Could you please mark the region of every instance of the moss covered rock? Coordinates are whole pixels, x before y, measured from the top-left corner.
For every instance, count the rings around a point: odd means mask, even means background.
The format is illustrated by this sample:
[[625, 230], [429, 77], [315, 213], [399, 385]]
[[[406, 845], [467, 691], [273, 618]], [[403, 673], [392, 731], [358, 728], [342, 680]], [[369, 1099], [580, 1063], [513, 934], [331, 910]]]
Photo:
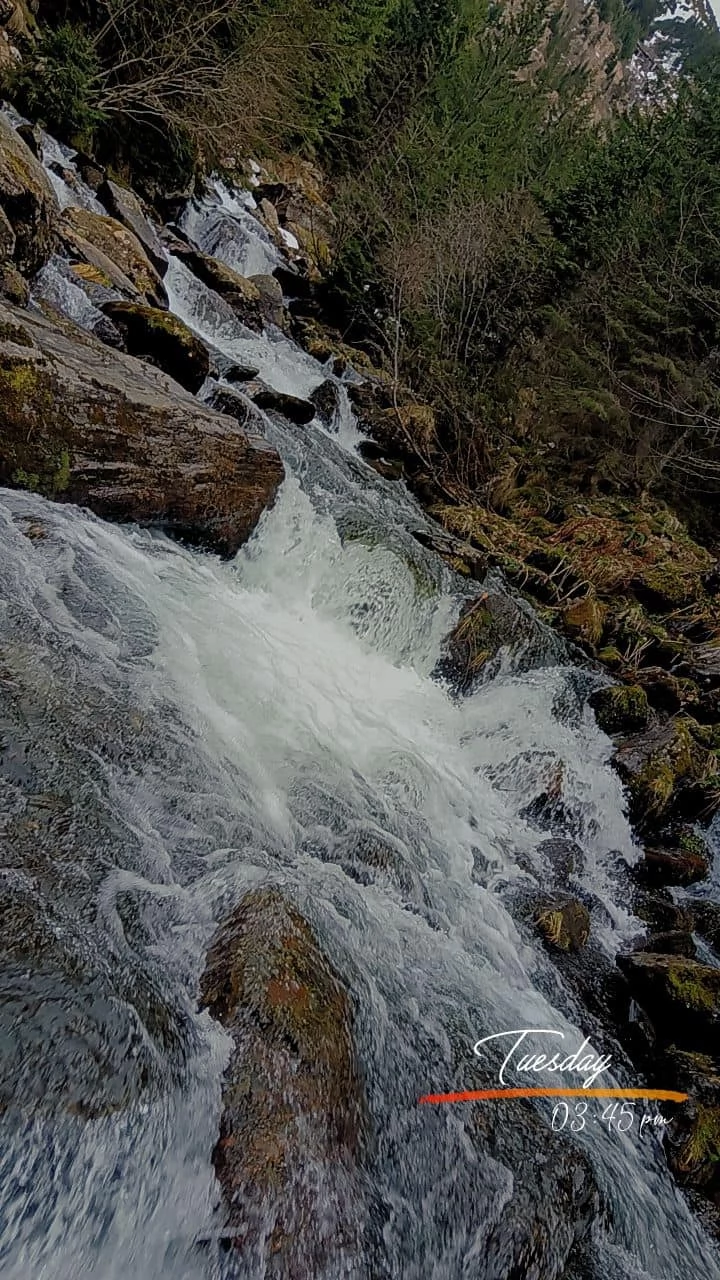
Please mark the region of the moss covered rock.
[[164, 310], [130, 302], [111, 302], [104, 305], [103, 310], [122, 335], [126, 348], [131, 355], [150, 361], [190, 391], [196, 394], [210, 373], [210, 357], [207, 347], [180, 319]]
[[720, 1020], [720, 971], [691, 959], [654, 953], [634, 953], [618, 957], [618, 964], [624, 973], [638, 1002], [648, 1013], [660, 1041], [681, 1043], [687, 1047], [702, 1048], [706, 1045], [716, 1045]]
[[[358, 1215], [348, 1196], [361, 1196], [357, 1179], [362, 1143], [364, 1104], [352, 1035], [352, 1007], [340, 979], [303, 916], [274, 889], [249, 892], [212, 940], [201, 985], [202, 1001], [235, 1042], [224, 1084], [221, 1130], [213, 1161], [227, 1203], [228, 1232], [245, 1252], [252, 1246], [266, 1249], [270, 1275], [285, 1277], [326, 1273], [345, 1274], [344, 1265], [359, 1243], [354, 1237]], [[268, 1204], [274, 1209], [270, 1237], [262, 1241], [261, 1226]]]
[[673, 1046], [666, 1054], [663, 1065], [663, 1078], [668, 1081], [667, 1087], [677, 1088], [689, 1092], [689, 1100], [679, 1108], [668, 1131], [666, 1146], [669, 1165], [682, 1185], [696, 1188], [715, 1199], [720, 1198], [720, 1065], [716, 1056], [701, 1053], [685, 1052]]
[[626, 740], [616, 751], [613, 762], [628, 791], [631, 817], [640, 828], [655, 825], [670, 813], [683, 813], [686, 817], [710, 816], [718, 804], [718, 756], [699, 741], [698, 726], [690, 717], [674, 717]]
[[71, 256], [77, 258], [103, 275], [108, 285], [119, 289], [125, 296], [138, 297], [154, 307], [167, 307], [167, 295], [158, 271], [150, 260], [141, 243], [133, 233], [114, 218], [80, 208], [69, 208], [64, 211], [59, 225], [62, 237]]
[[649, 717], [649, 706], [647, 696], [643, 688], [636, 685], [617, 685], [596, 690], [589, 699], [589, 703], [593, 710], [599, 727], [605, 732], [611, 735], [638, 731], [646, 727]]
[[444, 643], [443, 654], [436, 671], [439, 676], [448, 680], [461, 693], [469, 692], [488, 663], [504, 648], [515, 650], [529, 642], [539, 629], [536, 618], [516, 600], [498, 591], [486, 591], [463, 607], [459, 621]]
[[668, 885], [686, 887], [706, 879], [710, 870], [710, 855], [707, 842], [690, 828], [683, 828], [676, 833], [676, 841], [671, 845], [660, 845], [646, 848], [643, 858], [636, 868], [636, 874], [641, 882], [650, 886], [663, 886]]
[[548, 947], [564, 952], [579, 951], [586, 945], [590, 935], [590, 916], [586, 905], [573, 898], [559, 898], [545, 905], [539, 907], [535, 915], [535, 924], [538, 932]]
[[584, 643], [594, 650], [602, 639], [605, 622], [607, 615], [607, 606], [592, 595], [588, 595], [583, 599], [570, 604], [563, 612], [562, 619], [564, 627], [569, 636]]
[[0, 484], [35, 490], [47, 496], [88, 507], [102, 517], [153, 526], [231, 556], [253, 530], [265, 507], [272, 503], [284, 473], [278, 454], [261, 440], [246, 436], [235, 421], [209, 410], [156, 369], [102, 345], [69, 322], [53, 322], [39, 314], [19, 311], [0, 302], [0, 400], [3, 430], [0, 436]]
[[[55, 242], [55, 228], [59, 210], [56, 198], [43, 167], [16, 131], [4, 117], [0, 116], [0, 211], [4, 234], [0, 233], [0, 258], [11, 258], [22, 273], [33, 274], [41, 268], [51, 253]], [[8, 227], [12, 234], [12, 242], [8, 238]]]

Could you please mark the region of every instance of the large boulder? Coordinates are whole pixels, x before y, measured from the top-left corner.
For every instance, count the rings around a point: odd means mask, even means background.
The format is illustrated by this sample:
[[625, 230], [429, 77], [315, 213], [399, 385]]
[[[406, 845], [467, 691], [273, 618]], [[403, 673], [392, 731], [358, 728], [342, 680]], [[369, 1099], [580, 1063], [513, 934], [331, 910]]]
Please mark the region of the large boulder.
[[304, 918], [278, 891], [267, 889], [247, 893], [212, 941], [201, 985], [202, 1003], [230, 1034], [234, 1044], [224, 1086], [220, 1137], [214, 1153], [214, 1164], [227, 1206], [227, 1234], [246, 1259], [256, 1254], [264, 1274], [276, 1280], [323, 1274], [343, 1275], [359, 1243], [354, 1237], [360, 1191], [358, 1173], [364, 1124], [364, 1104], [352, 1036], [352, 1008], [342, 984]]
[[283, 477], [283, 467], [278, 454], [259, 438], [246, 435], [235, 422], [200, 405], [176, 383], [158, 371], [103, 345], [68, 322], [18, 310], [0, 302], [0, 484], [33, 489], [53, 498], [86, 506], [102, 517], [154, 527], [232, 557], [253, 530], [264, 509], [272, 503]]
[[12, 259], [19, 270], [26, 274], [33, 274], [43, 266], [53, 249], [55, 236], [55, 225], [59, 210], [56, 198], [43, 167], [20, 136], [4, 116], [0, 115], [0, 260]]
[[171, 376], [190, 392], [197, 393], [210, 373], [210, 355], [206, 346], [183, 321], [167, 311], [136, 303], [123, 301], [104, 303], [103, 310], [123, 336], [127, 351], [132, 355], [149, 361]]
[[139, 198], [128, 188], [120, 186], [106, 177], [98, 189], [98, 196], [112, 217], [119, 222], [134, 235], [157, 270], [163, 275], [167, 268], [167, 258], [156, 232], [146, 216]]
[[167, 307], [167, 295], [159, 273], [134, 233], [115, 219], [86, 209], [72, 207], [63, 212], [60, 224], [60, 231], [68, 252], [106, 277], [103, 283], [117, 289], [127, 297], [138, 297], [153, 306]]

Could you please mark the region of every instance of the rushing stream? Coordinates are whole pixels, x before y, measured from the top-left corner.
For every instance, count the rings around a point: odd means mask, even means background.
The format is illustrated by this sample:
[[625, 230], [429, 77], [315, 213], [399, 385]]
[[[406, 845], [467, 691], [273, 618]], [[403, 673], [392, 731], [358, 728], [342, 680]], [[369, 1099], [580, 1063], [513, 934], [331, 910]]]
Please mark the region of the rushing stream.
[[[681, 1280], [720, 1277], [716, 1254], [669, 1176], [656, 1133], [619, 1133], [602, 1124], [551, 1134], [552, 1103], [542, 1102], [504, 1142], [516, 1150], [514, 1168], [476, 1153], [462, 1107], [418, 1107], [426, 1091], [490, 1086], [498, 1070], [472, 1056], [478, 1038], [510, 1028], [555, 1028], [575, 1047], [591, 1029], [542, 951], [524, 941], [505, 904], [509, 886], [546, 881], [542, 829], [524, 817], [547, 759], [564, 762], [564, 804], [586, 859], [577, 883], [596, 896], [593, 927], [609, 954], [631, 931], [618, 866], [637, 857], [606, 740], [583, 702], [590, 685], [549, 635], [461, 701], [432, 675], [466, 587], [413, 537], [428, 521], [403, 488], [378, 478], [353, 451], [359, 434], [340, 384], [334, 428], [265, 423], [289, 471], [278, 501], [232, 564], [22, 493], [0, 492], [0, 736], [7, 968], [0, 1011], [0, 1273], [5, 1280], [203, 1280], [226, 1274], [260, 1280], [263, 1266], [222, 1254], [213, 1164], [229, 1040], [197, 1005], [198, 981], [214, 926], [252, 885], [279, 885], [309, 921], [348, 987], [356, 1013], [355, 1035], [375, 1134], [366, 1195], [358, 1198], [357, 1218], [368, 1216], [368, 1256], [341, 1274], [365, 1280], [506, 1280], [500, 1247], [526, 1197], [529, 1218], [550, 1166], [576, 1148], [593, 1167], [602, 1205], [593, 1228], [594, 1274], [604, 1280]], [[249, 334], [217, 297], [172, 259], [165, 280], [172, 308], [222, 353], [256, 366], [275, 388], [305, 396], [329, 374], [280, 333]], [[240, 197], [219, 189], [186, 215], [185, 231], [238, 269], [271, 270], [275, 251]], [[390, 851], [384, 864], [368, 867], [353, 851], [374, 840]], [[42, 286], [73, 309], [57, 265]], [[563, 1246], [565, 1206], [557, 1202], [545, 1217]]]

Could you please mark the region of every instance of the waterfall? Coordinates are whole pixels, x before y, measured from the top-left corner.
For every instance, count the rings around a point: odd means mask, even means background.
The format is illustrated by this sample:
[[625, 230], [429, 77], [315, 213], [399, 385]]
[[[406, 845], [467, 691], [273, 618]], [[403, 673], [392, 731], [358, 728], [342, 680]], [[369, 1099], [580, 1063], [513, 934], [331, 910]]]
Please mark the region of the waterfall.
[[[635, 927], [627, 912], [621, 868], [637, 857], [607, 739], [584, 703], [588, 683], [552, 637], [530, 670], [508, 658], [471, 696], [459, 701], [432, 674], [468, 587], [413, 537], [429, 523], [403, 486], [377, 477], [355, 453], [358, 433], [341, 380], [337, 430], [266, 419], [267, 435], [282, 453], [289, 473], [276, 504], [232, 564], [29, 494], [0, 490], [0, 660], [3, 815], [12, 855], [2, 876], [9, 938], [33, 939], [39, 965], [10, 964], [0, 1015], [0, 1272], [8, 1280], [209, 1280], [227, 1266], [216, 1247], [219, 1192], [211, 1165], [230, 1041], [195, 1001], [205, 953], [216, 924], [249, 887], [277, 884], [305, 915], [348, 987], [356, 1012], [355, 1034], [374, 1132], [371, 1177], [381, 1220], [382, 1269], [361, 1273], [415, 1280], [501, 1279], [480, 1263], [489, 1228], [501, 1229], [513, 1179], [508, 1168], [473, 1151], [462, 1108], [421, 1108], [417, 1098], [454, 1077], [470, 1088], [488, 1085], [472, 1049], [479, 1037], [510, 1028], [553, 1028], [606, 1053], [543, 952], [528, 943], [511, 915], [509, 889], [547, 880], [543, 833], [526, 816], [540, 762], [549, 757], [563, 764], [564, 801], [585, 856], [577, 887], [592, 895], [595, 933], [610, 956]], [[636, 1280], [686, 1280], [690, 1258], [700, 1276], [720, 1276], [715, 1253], [667, 1171], [657, 1134], [621, 1134], [599, 1123], [560, 1137], [591, 1161], [604, 1206], [593, 1231], [598, 1275]], [[218, 350], [252, 365], [277, 389], [305, 397], [330, 374], [281, 333], [250, 334], [215, 295], [171, 258], [166, 281], [172, 309]], [[272, 267], [271, 249], [242, 197], [219, 188], [186, 216], [185, 231], [234, 266]], [[386, 863], [353, 874], [352, 847], [364, 839], [389, 849]], [[521, 1133], [508, 1133], [534, 1163], [554, 1159]], [[542, 1101], [536, 1111], [550, 1136], [552, 1101]]]

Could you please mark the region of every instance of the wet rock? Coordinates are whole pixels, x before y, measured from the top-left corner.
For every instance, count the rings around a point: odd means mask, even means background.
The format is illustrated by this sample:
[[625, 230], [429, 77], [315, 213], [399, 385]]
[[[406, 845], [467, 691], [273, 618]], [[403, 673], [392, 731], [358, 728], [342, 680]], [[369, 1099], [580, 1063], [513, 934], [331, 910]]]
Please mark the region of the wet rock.
[[259, 368], [249, 365], [241, 365], [220, 351], [211, 350], [212, 375], [218, 379], [223, 379], [231, 384], [255, 381], [259, 375]]
[[[423, 546], [433, 551], [448, 564], [453, 571], [465, 577], [481, 581], [486, 578], [489, 567], [489, 559], [469, 543], [445, 534], [439, 528], [411, 529], [410, 531], [413, 537]], [[363, 457], [367, 456], [365, 446], [373, 442], [362, 442], [359, 449]], [[417, 483], [415, 489], [417, 493]]]
[[327, 380], [312, 392], [310, 399], [316, 410], [316, 414], [326, 426], [331, 427], [338, 411], [338, 385], [331, 380]]
[[690, 959], [695, 959], [697, 955], [697, 949], [690, 932], [686, 930], [673, 930], [665, 932], [652, 933], [634, 949], [634, 950], [661, 954], [683, 956]]
[[538, 793], [521, 809], [520, 815], [523, 819], [540, 830], [562, 836], [573, 829], [573, 821], [571, 812], [565, 802], [564, 791], [565, 766], [561, 760], [552, 756], [542, 761], [532, 762], [535, 767], [539, 765], [537, 781], [538, 785]]
[[507, 1193], [500, 1198], [493, 1220], [485, 1223], [481, 1266], [471, 1274], [518, 1280], [564, 1280], [566, 1263], [578, 1245], [589, 1240], [591, 1228], [602, 1212], [601, 1200], [590, 1162], [580, 1147], [551, 1132], [547, 1119], [536, 1112], [529, 1102], [512, 1101], [505, 1103], [504, 1122], [499, 1124], [488, 1107], [474, 1106], [466, 1128], [471, 1139], [483, 1156], [512, 1171]]
[[[60, 893], [56, 902], [33, 876], [7, 865], [4, 857], [0, 861], [0, 892], [3, 904], [3, 928], [0, 946], [2, 997], [0, 1004], [0, 1112], [11, 1106], [26, 1108], [34, 1114], [66, 1111], [90, 1119], [118, 1112], [180, 1075], [183, 1057], [181, 1017], [164, 999], [153, 976], [130, 968], [117, 957], [104, 956], [87, 917], [81, 921], [67, 912]], [[42, 797], [49, 807], [61, 804], [60, 797]], [[42, 799], [34, 796], [37, 814]]]
[[652, 932], [665, 933], [678, 931], [687, 932], [691, 926], [691, 913], [684, 905], [676, 904], [667, 889], [650, 890], [643, 888], [636, 888], [633, 893], [632, 908], [634, 915], [647, 924]]
[[258, 380], [253, 384], [248, 384], [247, 391], [257, 406], [265, 412], [274, 412], [294, 423], [301, 425], [307, 425], [314, 419], [316, 411], [314, 404], [301, 398], [277, 391]]
[[689, 1094], [688, 1101], [678, 1108], [668, 1129], [665, 1147], [669, 1164], [681, 1185], [697, 1188], [720, 1204], [720, 1065], [716, 1056], [683, 1051], [673, 1046], [663, 1057], [663, 1077], [669, 1081], [664, 1087], [681, 1089]]
[[174, 235], [168, 238], [165, 234], [163, 238], [170, 251], [203, 283], [221, 296], [245, 325], [252, 330], [261, 332], [264, 325], [264, 317], [261, 294], [256, 285], [224, 264]]
[[209, 390], [208, 394], [204, 396], [205, 402], [218, 412], [233, 418], [251, 435], [263, 436], [263, 420], [259, 411], [246, 396], [230, 387], [216, 385]]
[[535, 925], [545, 944], [549, 947], [563, 952], [580, 951], [586, 944], [590, 934], [590, 915], [586, 906], [574, 898], [556, 898], [536, 910]]
[[664, 723], [653, 725], [649, 729], [626, 740], [615, 753], [613, 764], [628, 789], [631, 817], [640, 828], [655, 824], [670, 812], [680, 813], [689, 818], [710, 816], [720, 799], [717, 786], [718, 761], [714, 752], [705, 748], [694, 730], [699, 728], [690, 717], [676, 717]]
[[636, 732], [648, 726], [649, 708], [647, 695], [644, 689], [636, 685], [632, 686], [619, 685], [598, 689], [592, 694], [588, 701], [595, 714], [598, 725], [603, 731], [610, 735]]
[[702, 938], [720, 955], [720, 903], [711, 901], [707, 899], [688, 899], [684, 904], [691, 918], [693, 930]]
[[584, 854], [577, 842], [558, 837], [541, 842], [537, 849], [537, 854], [551, 865], [554, 880], [561, 884], [566, 883], [572, 874], [581, 874], [584, 863]]
[[436, 674], [450, 681], [459, 692], [466, 693], [470, 691], [487, 665], [503, 648], [518, 649], [536, 634], [536, 624], [532, 615], [510, 596], [497, 592], [486, 592], [464, 606], [455, 628], [445, 642], [443, 655], [436, 669]]
[[[158, 272], [135, 235], [114, 218], [80, 208], [69, 208], [63, 212], [60, 222], [60, 232], [70, 253], [105, 275], [105, 283], [120, 288], [121, 293], [128, 294], [127, 282], [130, 281], [130, 296], [139, 296], [152, 306], [167, 308], [167, 295]], [[109, 260], [113, 268], [106, 267]]]
[[156, 233], [145, 215], [141, 202], [132, 190], [120, 186], [110, 179], [106, 179], [98, 188], [98, 197], [105, 206], [111, 216], [119, 222], [134, 235], [161, 276], [165, 274], [167, 267], [167, 257]]
[[695, 1048], [716, 1044], [720, 1019], [720, 969], [711, 968], [694, 960], [651, 953], [634, 953], [618, 957], [618, 965], [626, 976], [634, 995], [648, 1014], [659, 1037], [667, 1043], [673, 1040]]
[[131, 302], [110, 302], [103, 305], [103, 310], [122, 335], [127, 351], [132, 355], [150, 361], [190, 391], [196, 394], [210, 373], [210, 357], [207, 347], [180, 319], [163, 310]]
[[261, 274], [249, 278], [251, 284], [257, 289], [260, 299], [260, 309], [265, 320], [279, 327], [283, 326], [285, 319], [285, 314], [282, 288], [278, 280], [273, 275]]
[[254, 1256], [266, 1269], [262, 1273], [277, 1280], [322, 1274], [343, 1274], [358, 1245], [356, 1225], [363, 1195], [358, 1183], [364, 1123], [364, 1101], [353, 1042], [351, 1004], [340, 980], [303, 916], [274, 889], [249, 892], [212, 940], [201, 985], [202, 1003], [230, 1034], [234, 1045], [224, 1085], [220, 1136], [213, 1159], [227, 1208], [227, 1231], [246, 1260]]
[[679, 835], [678, 847], [649, 847], [645, 849], [643, 859], [636, 866], [636, 875], [641, 882], [651, 886], [672, 885], [686, 887], [707, 878], [710, 866], [707, 844], [702, 838], [690, 831]]
[[0, 484], [37, 490], [49, 497], [86, 506], [100, 516], [154, 527], [231, 556], [251, 533], [266, 506], [272, 503], [284, 473], [278, 454], [259, 440], [250, 441], [232, 420], [209, 411], [159, 371], [105, 347], [67, 321], [55, 323], [38, 314], [18, 311], [0, 302], [0, 399], [3, 409], [3, 433], [0, 442]]
[[[4, 256], [11, 256], [18, 271], [30, 275], [36, 273], [44, 264], [52, 252], [55, 242], [55, 226], [59, 211], [57, 201], [44, 169], [27, 145], [4, 117], [0, 116], [0, 209], [4, 216], [2, 225], [11, 227], [15, 240], [11, 253], [6, 252]], [[7, 229], [4, 237], [7, 245]]]

